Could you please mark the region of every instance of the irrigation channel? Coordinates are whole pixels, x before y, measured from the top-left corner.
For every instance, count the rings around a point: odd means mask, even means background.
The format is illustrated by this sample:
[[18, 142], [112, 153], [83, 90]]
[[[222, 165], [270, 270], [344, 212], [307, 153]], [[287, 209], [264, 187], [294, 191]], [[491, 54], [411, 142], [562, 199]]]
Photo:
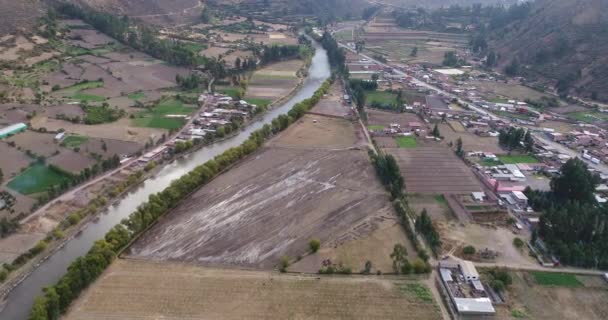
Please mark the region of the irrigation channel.
[[156, 175], [147, 180], [127, 195], [117, 204], [109, 208], [107, 213], [100, 215], [100, 219], [87, 225], [79, 236], [68, 241], [63, 248], [59, 250], [41, 264], [23, 281], [10, 292], [0, 313], [0, 319], [13, 320], [27, 319], [35, 297], [41, 294], [44, 287], [55, 284], [65, 272], [70, 263], [87, 252], [96, 240], [103, 238], [106, 232], [119, 223], [136, 209], [138, 205], [146, 201], [151, 194], [159, 192], [165, 188], [174, 180], [198, 166], [231, 148], [239, 145], [249, 137], [250, 133], [260, 128], [281, 114], [285, 114], [297, 103], [312, 96], [321, 85], [330, 75], [330, 68], [326, 51], [318, 43], [313, 41], [316, 51], [309, 69], [308, 76], [299, 90], [293, 97], [280, 106], [271, 110], [258, 121], [252, 123], [237, 135], [229, 139], [211, 145], [166, 166]]

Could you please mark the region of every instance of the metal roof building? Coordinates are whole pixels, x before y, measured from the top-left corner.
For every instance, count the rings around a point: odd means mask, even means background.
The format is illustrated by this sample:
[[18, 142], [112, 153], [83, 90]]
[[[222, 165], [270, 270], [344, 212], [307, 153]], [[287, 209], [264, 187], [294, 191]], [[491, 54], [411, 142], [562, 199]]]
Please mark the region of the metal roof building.
[[23, 123], [18, 123], [16, 124], [10, 125], [1, 129], [0, 130], [0, 138], [4, 138], [24, 130], [28, 127]]
[[453, 298], [454, 302], [459, 313], [464, 314], [470, 314], [487, 315], [494, 314], [495, 310], [490, 299], [488, 298]]

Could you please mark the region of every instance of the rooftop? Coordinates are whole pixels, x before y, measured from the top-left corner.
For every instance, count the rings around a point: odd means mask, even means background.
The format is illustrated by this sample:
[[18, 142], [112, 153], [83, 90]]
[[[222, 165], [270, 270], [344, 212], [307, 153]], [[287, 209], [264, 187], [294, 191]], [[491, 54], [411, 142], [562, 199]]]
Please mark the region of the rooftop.
[[454, 298], [455, 303], [458, 310], [458, 312], [465, 313], [495, 313], [495, 309], [493, 307], [490, 298]]

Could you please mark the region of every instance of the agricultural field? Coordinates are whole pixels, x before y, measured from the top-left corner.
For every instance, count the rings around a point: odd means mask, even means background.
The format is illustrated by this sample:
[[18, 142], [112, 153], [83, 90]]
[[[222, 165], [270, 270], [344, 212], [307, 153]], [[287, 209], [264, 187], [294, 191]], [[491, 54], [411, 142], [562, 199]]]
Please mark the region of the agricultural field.
[[47, 159], [47, 164], [53, 165], [62, 169], [74, 175], [81, 173], [84, 169], [92, 167], [97, 161], [87, 156], [77, 152], [70, 150], [64, 150], [64, 151]]
[[452, 142], [454, 146], [458, 138], [461, 138], [463, 143], [463, 149], [465, 152], [474, 151], [480, 151], [498, 154], [502, 153], [505, 151], [499, 146], [497, 137], [482, 137], [467, 131], [459, 122], [451, 121], [449, 124], [438, 124], [438, 128], [446, 143]]
[[49, 157], [65, 150], [54, 139], [55, 135], [48, 133], [41, 133], [28, 130], [14, 135], [6, 140], [8, 142], [12, 142], [19, 148], [24, 151], [30, 151], [37, 156]]
[[273, 101], [289, 94], [299, 81], [297, 73], [299, 69], [303, 66], [303, 60], [290, 60], [281, 62], [274, 63], [255, 71], [249, 80], [249, 84], [244, 99], [263, 99]]
[[68, 176], [62, 173], [52, 169], [45, 165], [41, 164], [35, 164], [20, 174], [8, 183], [8, 187], [22, 194], [27, 195], [44, 192], [53, 186], [58, 185], [65, 181], [69, 180]]
[[513, 283], [508, 290], [507, 306], [498, 306], [496, 318], [500, 320], [515, 319], [514, 315], [524, 314], [519, 318], [534, 319], [586, 319], [593, 320], [606, 319], [608, 315], [608, 306], [605, 302], [608, 298], [608, 284], [599, 276], [588, 276], [547, 272], [538, 273], [534, 272], [515, 271], [510, 273], [513, 279]]
[[397, 94], [386, 91], [366, 91], [366, 102], [369, 106], [370, 105], [375, 103], [385, 105], [390, 105], [397, 104]]
[[342, 86], [336, 81], [332, 86], [329, 91], [325, 96], [310, 112], [325, 115], [339, 117], [343, 117], [347, 118], [351, 113], [350, 106], [346, 105], [343, 101], [343, 95]]
[[362, 143], [363, 132], [355, 132], [355, 127], [351, 121], [314, 115], [306, 115], [298, 121], [297, 125], [290, 127], [278, 137], [272, 140], [269, 144], [273, 146], [282, 147], [312, 148], [317, 149], [323, 148], [328, 149], [346, 149]]
[[[467, 47], [468, 39], [466, 34], [441, 33], [437, 32], [406, 29], [399, 28], [392, 19], [381, 19], [377, 18], [366, 27], [363, 37], [366, 44], [364, 51], [368, 54], [375, 55], [383, 55], [390, 61], [404, 63], [427, 63], [441, 65], [445, 52], [463, 50]], [[411, 53], [415, 47], [417, 51], [416, 55]]]
[[565, 114], [569, 117], [578, 121], [584, 122], [587, 123], [599, 123], [608, 120], [608, 113], [604, 113], [596, 111], [574, 111], [576, 112], [572, 112]]
[[197, 109], [191, 105], [186, 105], [178, 99], [170, 98], [162, 101], [153, 108], [147, 111], [141, 112], [135, 115], [135, 117], [132, 122], [135, 126], [144, 127], [165, 129], [169, 130], [181, 128], [185, 122], [185, 117], [190, 115]]
[[411, 207], [415, 212], [419, 214], [422, 210], [426, 209], [430, 217], [435, 221], [449, 221], [454, 220], [455, 217], [450, 208], [444, 196], [442, 195], [432, 195], [410, 194], [407, 198], [409, 203]]
[[417, 144], [416, 139], [414, 136], [398, 136], [400, 137], [395, 137], [395, 140], [399, 148], [416, 148]]
[[107, 319], [143, 318], [186, 319], [272, 319], [403, 319], [404, 314], [413, 319], [428, 320], [442, 319], [439, 309], [427, 286], [415, 281], [354, 277], [334, 278], [324, 277], [320, 278], [255, 271], [213, 269], [181, 264], [145, 262], [119, 259], [76, 301], [65, 319], [72, 320], [97, 318], [102, 316]]
[[472, 172], [470, 168], [465, 165], [463, 161], [456, 156], [452, 150], [443, 146], [424, 145], [413, 148], [384, 149], [395, 157], [398, 163], [405, 181], [406, 190], [408, 193], [423, 194], [456, 193], [465, 193], [483, 190], [482, 186]]
[[517, 163], [530, 164], [539, 163], [539, 160], [534, 157], [535, 156], [527, 155], [498, 155], [498, 159], [504, 164], [519, 164]]
[[410, 122], [416, 122], [423, 123], [421, 119], [416, 114], [412, 113], [397, 113], [372, 109], [368, 108], [366, 111], [368, 119], [368, 125], [375, 126], [381, 126], [386, 127], [392, 124], [398, 124], [404, 127], [408, 127]]
[[554, 96], [537, 91], [528, 87], [515, 83], [506, 83], [498, 81], [483, 81], [477, 80], [467, 82], [468, 85], [475, 87], [489, 100], [499, 100], [512, 99], [520, 101], [531, 100], [541, 100], [543, 97], [550, 98]]
[[0, 161], [0, 169], [2, 170], [5, 181], [19, 174], [23, 170], [27, 168], [34, 160], [21, 151], [16, 148], [10, 146], [4, 141], [0, 141], [0, 153], [2, 156], [2, 161]]
[[386, 193], [377, 179], [365, 151], [332, 151], [290, 148], [266, 147], [202, 188], [183, 202], [140, 238], [130, 249], [130, 256], [140, 259], [202, 263], [212, 265], [231, 265], [270, 269], [277, 265], [281, 256], [295, 257], [306, 252], [310, 238], [318, 238], [324, 243], [340, 237], [358, 225], [369, 224], [387, 214], [393, 214]]

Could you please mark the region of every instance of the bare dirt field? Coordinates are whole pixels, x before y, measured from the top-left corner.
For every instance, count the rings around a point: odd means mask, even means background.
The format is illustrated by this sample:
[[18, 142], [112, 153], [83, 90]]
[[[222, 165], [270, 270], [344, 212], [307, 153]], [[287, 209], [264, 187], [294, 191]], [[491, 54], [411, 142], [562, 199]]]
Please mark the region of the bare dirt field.
[[567, 133], [571, 131], [575, 130], [575, 127], [571, 124], [559, 121], [545, 121], [540, 124], [543, 128], [549, 128], [553, 129], [557, 132], [562, 133]]
[[83, 118], [85, 115], [85, 113], [79, 105], [73, 105], [66, 104], [62, 105], [52, 106], [46, 109], [46, 115], [51, 118], [55, 118], [64, 117], [72, 118], [76, 117]]
[[398, 148], [398, 145], [394, 137], [375, 137], [373, 138], [379, 148]]
[[368, 118], [368, 125], [380, 125], [387, 126], [391, 124], [400, 124], [401, 126], [408, 127], [408, 123], [415, 122], [424, 123], [416, 114], [412, 113], [396, 113], [371, 109], [367, 108], [366, 111]]
[[44, 156], [45, 157], [49, 157], [62, 150], [58, 143], [56, 143], [54, 139], [55, 135], [48, 133], [41, 133], [33, 131], [27, 130], [11, 137], [6, 140], [10, 142], [13, 142], [24, 151], [29, 150], [36, 155]]
[[328, 259], [334, 264], [352, 268], [353, 272], [357, 273], [363, 271], [367, 260], [372, 263], [372, 273], [382, 272], [383, 273], [393, 273], [391, 255], [394, 245], [399, 243], [406, 247], [409, 261], [412, 262], [417, 258], [416, 252], [405, 234], [402, 226], [397, 221], [397, 217], [388, 215], [386, 220], [376, 222], [379, 224], [378, 229], [368, 235], [366, 228], [355, 228], [351, 234], [348, 234], [348, 239], [340, 239], [340, 242], [333, 241], [327, 244], [323, 243], [320, 250], [315, 254], [307, 255], [288, 269], [293, 272], [316, 273], [322, 265], [323, 261]]
[[316, 106], [312, 108], [311, 112], [321, 114], [332, 116], [343, 117], [348, 117], [351, 113], [350, 106], [345, 105], [343, 102], [343, 93], [341, 85], [337, 82], [335, 82], [330, 89], [330, 90], [324, 97]]
[[476, 191], [481, 191], [482, 187], [480, 183], [468, 167], [455, 155], [453, 151], [443, 146], [419, 146], [415, 148], [403, 149], [386, 149], [387, 152], [395, 156], [400, 167], [401, 173], [405, 180], [406, 192], [411, 193], [431, 194], [448, 193], [464, 193]]
[[[80, 146], [80, 150], [88, 153], [92, 153], [100, 155], [104, 157], [111, 157], [116, 154], [117, 156], [128, 155], [129, 156], [134, 154], [141, 150], [143, 146], [137, 143], [119, 140], [111, 139], [105, 139], [91, 138], [84, 143]], [[104, 142], [106, 146], [106, 150], [104, 152], [103, 146]]]
[[412, 195], [408, 197], [408, 201], [413, 210], [418, 214], [422, 212], [422, 210], [426, 209], [431, 218], [435, 221], [445, 221], [454, 220], [455, 217], [442, 195]]
[[543, 93], [522, 85], [515, 83], [507, 83], [495, 81], [472, 81], [468, 84], [476, 87], [491, 97], [494, 96], [503, 96], [512, 99], [523, 101], [527, 99], [538, 100], [544, 97], [552, 97], [551, 95]]
[[304, 61], [298, 60], [289, 60], [284, 62], [274, 63], [256, 71], [254, 73], [249, 81], [249, 85], [245, 98], [260, 98], [264, 99], [275, 100], [286, 95], [297, 85], [298, 81], [296, 74], [298, 70], [302, 67]]
[[514, 234], [511, 230], [501, 227], [490, 227], [474, 224], [461, 225], [455, 222], [446, 223], [444, 222], [439, 222], [439, 229], [444, 245], [444, 252], [449, 251], [454, 247], [461, 248], [468, 245], [472, 245], [479, 251], [487, 248], [499, 252], [499, 256], [493, 261], [498, 264], [516, 264], [523, 267], [534, 267], [538, 266], [538, 262], [528, 255], [526, 251], [517, 249], [513, 244], [513, 238], [519, 237], [525, 240], [525, 236]]
[[8, 237], [0, 239], [0, 264], [8, 263], [7, 264], [12, 263], [14, 259], [18, 257], [19, 255], [33, 247], [36, 243], [46, 237], [46, 233], [38, 233], [24, 232], [26, 233], [17, 232], [19, 233], [13, 234]]
[[308, 250], [308, 242], [312, 237], [327, 242], [340, 237], [350, 229], [365, 222], [382, 216], [390, 205], [387, 195], [376, 177], [365, 151], [331, 151], [269, 147], [261, 150], [242, 163], [193, 194], [146, 233], [130, 248], [131, 257], [159, 260], [195, 262], [216, 265], [236, 265], [269, 269], [276, 266], [281, 256], [286, 255], [293, 257], [303, 254]]
[[344, 149], [354, 147], [360, 141], [355, 133], [355, 127], [351, 121], [315, 115], [306, 115], [299, 120], [297, 124], [292, 126], [278, 137], [269, 143], [273, 146], [286, 147], [338, 149]]
[[424, 285], [417, 282], [375, 278], [344, 277], [340, 278], [321, 278], [250, 271], [211, 269], [179, 264], [118, 260], [75, 303], [65, 318], [69, 320], [88, 319], [223, 319], [397, 319], [415, 319], [419, 320], [442, 319], [436, 301], [421, 300], [412, 289]]
[[124, 118], [112, 123], [103, 124], [91, 126], [92, 125], [75, 124], [65, 121], [40, 116], [32, 119], [32, 127], [37, 128], [45, 127], [50, 131], [57, 131], [60, 129], [65, 129], [66, 133], [99, 138], [104, 139], [111, 139], [127, 141], [139, 143], [143, 145], [151, 138], [155, 140], [159, 139], [165, 131], [160, 129], [137, 127], [130, 126], [130, 119]]
[[512, 272], [513, 283], [508, 291], [507, 306], [498, 306], [495, 318], [500, 320], [515, 319], [512, 315], [512, 310], [519, 310], [525, 313], [527, 319], [574, 319], [597, 320], [608, 318], [608, 287], [603, 279], [598, 276], [576, 276], [578, 280], [585, 285], [577, 288], [546, 286], [537, 284], [532, 275], [526, 272]]
[[20, 151], [16, 148], [11, 147], [4, 141], [0, 141], [0, 153], [2, 156], [2, 161], [0, 161], [0, 167], [6, 180], [7, 180], [19, 174], [23, 168], [27, 168], [32, 161], [35, 161], [27, 156], [24, 152]]
[[0, 104], [0, 123], [3, 123], [7, 125], [20, 122], [28, 122], [27, 115], [35, 111], [40, 110], [40, 106], [27, 104]]
[[10, 219], [17, 217], [21, 215], [23, 216], [29, 214], [32, 208], [32, 206], [35, 202], [35, 200], [10, 189], [6, 188], [0, 187], [0, 191], [5, 191], [9, 193], [14, 197], [15, 197], [15, 201], [14, 205], [10, 209], [6, 207], [0, 211], [0, 218], [6, 217]]
[[459, 132], [454, 131], [450, 125], [446, 124], [439, 124], [438, 127], [442, 136], [444, 136], [444, 142], [447, 143], [451, 142], [455, 145], [458, 138], [461, 137], [463, 144], [463, 149], [465, 152], [474, 151], [481, 151], [499, 154], [504, 152], [498, 143], [498, 137], [481, 137], [467, 131]]
[[96, 162], [95, 160], [79, 153], [66, 149], [59, 154], [47, 159], [47, 162], [73, 174], [78, 174], [85, 169], [93, 166]]

